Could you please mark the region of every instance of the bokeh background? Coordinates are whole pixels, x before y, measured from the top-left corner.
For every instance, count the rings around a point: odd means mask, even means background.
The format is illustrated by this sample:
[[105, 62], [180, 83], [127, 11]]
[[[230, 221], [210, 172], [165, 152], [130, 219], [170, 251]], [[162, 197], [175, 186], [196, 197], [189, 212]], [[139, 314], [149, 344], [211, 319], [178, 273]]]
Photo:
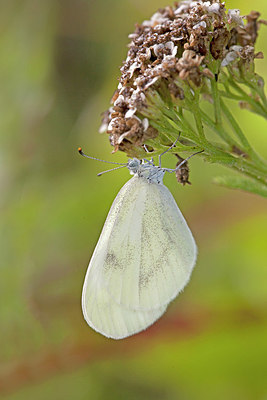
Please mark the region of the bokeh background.
[[[267, 209], [265, 200], [256, 196], [215, 186], [211, 181], [214, 176], [230, 173], [221, 167], [209, 165], [197, 157], [190, 161], [192, 186], [180, 187], [173, 176], [166, 176], [165, 183], [172, 191], [196, 238], [199, 249], [199, 259], [189, 285], [170, 307], [162, 319], [145, 332], [121, 341], [108, 340], [90, 329], [83, 319], [80, 304], [81, 290], [88, 263], [110, 206], [119, 189], [130, 178], [127, 170], [116, 171], [100, 178], [95, 175], [107, 166], [80, 157], [76, 149], [80, 145], [91, 155], [108, 160], [125, 161], [125, 154], [112, 154], [107, 135], [98, 133], [101, 112], [108, 108], [110, 98], [117, 84], [118, 68], [126, 54], [127, 35], [133, 30], [135, 22], [141, 22], [167, 3], [161, 0], [23, 0], [1, 2], [0, 25], [0, 165], [0, 228], [0, 398], [7, 400], [129, 399], [196, 400], [208, 399], [267, 400], [267, 382], [266, 247]], [[263, 156], [267, 156], [266, 122], [260, 118], [231, 105], [252, 144]], [[227, 8], [241, 8], [243, 15], [256, 8], [267, 19], [267, 0], [228, 0]], [[256, 49], [267, 52], [267, 28], [262, 26]], [[257, 62], [257, 71], [267, 79], [265, 59]], [[165, 156], [165, 165], [173, 166], [172, 156]]]

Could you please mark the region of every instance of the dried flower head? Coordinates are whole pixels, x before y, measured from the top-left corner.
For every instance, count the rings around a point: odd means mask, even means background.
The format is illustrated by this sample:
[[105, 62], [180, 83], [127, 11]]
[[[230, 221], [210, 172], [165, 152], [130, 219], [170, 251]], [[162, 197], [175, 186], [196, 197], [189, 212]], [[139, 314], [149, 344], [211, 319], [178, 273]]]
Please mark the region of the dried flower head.
[[204, 1], [192, 1], [186, 0], [158, 10], [150, 19], [136, 25], [135, 31], [129, 35], [130, 41], [127, 57], [120, 70], [121, 75], [117, 89], [112, 98], [112, 107], [104, 114], [100, 132], [106, 131], [110, 136], [110, 141], [116, 151], [121, 150], [132, 156], [138, 153], [137, 149], [141, 147], [143, 143], [158, 136], [159, 131], [153, 122], [152, 109], [153, 95], [156, 91], [162, 95], [163, 91], [182, 107], [185, 96], [186, 89], [192, 89], [199, 88], [201, 92], [205, 93], [210, 85], [210, 80], [217, 79], [221, 70], [229, 65], [237, 67], [240, 62], [244, 64], [253, 64], [255, 58], [262, 58], [262, 53], [255, 54], [254, 47], [258, 32], [259, 24], [259, 13], [252, 11], [248, 16], [242, 17], [239, 10], [234, 9], [226, 11], [224, 3], [218, 0]]

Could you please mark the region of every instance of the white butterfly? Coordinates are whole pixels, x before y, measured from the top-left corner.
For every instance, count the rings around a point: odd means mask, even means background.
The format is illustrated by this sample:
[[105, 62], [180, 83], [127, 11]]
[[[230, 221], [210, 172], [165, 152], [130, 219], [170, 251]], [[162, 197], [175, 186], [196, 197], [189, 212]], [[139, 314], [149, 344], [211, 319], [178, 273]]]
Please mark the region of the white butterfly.
[[[85, 319], [89, 326], [106, 337], [117, 339], [121, 339], [137, 333], [145, 329], [162, 316], [170, 302], [175, 298], [188, 282], [197, 258], [197, 248], [191, 232], [172, 195], [163, 182], [164, 172], [175, 172], [187, 159], [182, 162], [176, 169], [161, 168], [161, 155], [159, 161], [159, 166], [155, 166], [153, 161], [143, 160], [142, 162], [135, 158], [124, 164], [134, 176], [124, 185], [113, 202], [87, 270], [82, 293], [82, 308]], [[86, 156], [80, 148], [79, 153]]]

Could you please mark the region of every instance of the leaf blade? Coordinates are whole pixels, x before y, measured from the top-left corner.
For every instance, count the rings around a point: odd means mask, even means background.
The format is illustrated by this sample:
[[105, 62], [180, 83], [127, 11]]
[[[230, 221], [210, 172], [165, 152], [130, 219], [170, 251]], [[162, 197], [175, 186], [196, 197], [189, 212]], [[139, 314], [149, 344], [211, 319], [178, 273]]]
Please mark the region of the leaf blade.
[[236, 189], [241, 190], [259, 195], [267, 198], [267, 186], [256, 181], [255, 180], [243, 177], [233, 176], [219, 176], [215, 178], [214, 177], [213, 182], [216, 184], [227, 187], [232, 189]]

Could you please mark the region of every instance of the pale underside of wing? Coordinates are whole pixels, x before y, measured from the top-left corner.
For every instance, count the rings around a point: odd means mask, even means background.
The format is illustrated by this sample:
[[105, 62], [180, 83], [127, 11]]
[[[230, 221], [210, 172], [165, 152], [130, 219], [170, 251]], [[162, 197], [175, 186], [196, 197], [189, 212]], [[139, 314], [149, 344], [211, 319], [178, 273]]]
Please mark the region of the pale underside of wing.
[[167, 306], [187, 284], [196, 261], [197, 251], [196, 245], [190, 230], [173, 197], [169, 191], [164, 185], [152, 184], [148, 183], [146, 179], [135, 177], [125, 184], [114, 201], [104, 226], [88, 268], [97, 275], [102, 289], [106, 291], [107, 296], [111, 298], [117, 305], [133, 311], [155, 311]]
[[147, 311], [140, 311], [127, 309], [127, 308], [116, 303], [110, 296], [106, 288], [102, 285], [98, 274], [92, 269], [87, 272], [87, 274], [84, 285], [82, 299], [82, 306], [84, 317], [90, 327], [107, 337], [115, 339], [122, 339], [137, 333], [145, 329], [156, 321], [166, 310], [166, 306], [161, 307], [158, 309]]

